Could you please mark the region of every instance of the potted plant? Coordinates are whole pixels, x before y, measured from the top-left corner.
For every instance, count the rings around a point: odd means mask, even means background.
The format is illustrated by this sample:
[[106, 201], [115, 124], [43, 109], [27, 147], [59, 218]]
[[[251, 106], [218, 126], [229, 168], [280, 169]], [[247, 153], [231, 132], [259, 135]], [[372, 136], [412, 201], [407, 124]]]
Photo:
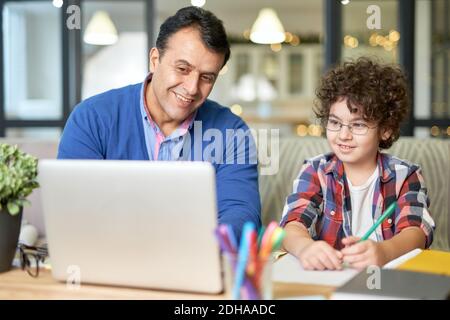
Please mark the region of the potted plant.
[[34, 157], [19, 150], [17, 146], [13, 146], [6, 144], [0, 144], [0, 273], [10, 269], [15, 253], [20, 231], [23, 206], [29, 202], [25, 198], [36, 188], [40, 186], [36, 180], [38, 160]]

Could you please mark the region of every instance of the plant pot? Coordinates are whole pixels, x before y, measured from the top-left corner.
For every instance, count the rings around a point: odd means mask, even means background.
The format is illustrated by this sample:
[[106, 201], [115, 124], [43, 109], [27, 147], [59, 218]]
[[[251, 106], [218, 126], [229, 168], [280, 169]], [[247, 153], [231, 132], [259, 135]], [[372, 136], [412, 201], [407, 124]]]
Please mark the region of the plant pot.
[[0, 272], [4, 272], [10, 270], [12, 265], [12, 262], [14, 258], [18, 242], [20, 232], [22, 216], [22, 207], [19, 212], [16, 216], [12, 216], [4, 209], [0, 210]]

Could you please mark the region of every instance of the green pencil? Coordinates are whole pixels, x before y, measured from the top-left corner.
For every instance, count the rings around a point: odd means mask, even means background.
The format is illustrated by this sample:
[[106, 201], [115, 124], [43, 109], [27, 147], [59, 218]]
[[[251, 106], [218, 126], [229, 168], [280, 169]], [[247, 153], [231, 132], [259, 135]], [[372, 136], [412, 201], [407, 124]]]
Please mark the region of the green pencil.
[[359, 242], [367, 240], [370, 236], [382, 222], [392, 215], [392, 213], [395, 211], [396, 203], [395, 201], [394, 203], [392, 203], [378, 219], [376, 222], [366, 233], [359, 241]]

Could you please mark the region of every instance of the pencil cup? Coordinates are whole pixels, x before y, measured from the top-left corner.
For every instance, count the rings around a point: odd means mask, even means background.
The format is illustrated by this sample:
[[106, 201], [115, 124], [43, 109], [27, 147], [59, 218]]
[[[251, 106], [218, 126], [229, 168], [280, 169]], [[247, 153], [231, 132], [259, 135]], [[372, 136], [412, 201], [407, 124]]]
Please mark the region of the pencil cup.
[[250, 258], [245, 262], [239, 261], [238, 255], [232, 254], [225, 254], [223, 259], [224, 263], [225, 281], [225, 291], [228, 299], [241, 300], [271, 300], [273, 296], [272, 293], [272, 277], [273, 259], [271, 256], [266, 258], [254, 257], [256, 258]]

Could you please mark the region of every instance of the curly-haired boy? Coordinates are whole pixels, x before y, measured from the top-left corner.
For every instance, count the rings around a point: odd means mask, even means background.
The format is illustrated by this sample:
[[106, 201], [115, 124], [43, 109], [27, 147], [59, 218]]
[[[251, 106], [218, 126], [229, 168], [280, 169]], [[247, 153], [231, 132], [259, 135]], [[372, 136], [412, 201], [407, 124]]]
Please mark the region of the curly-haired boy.
[[[353, 62], [348, 62], [328, 72], [324, 77], [316, 93], [318, 102], [315, 112], [326, 129], [326, 136], [332, 152], [306, 160], [294, 184], [293, 193], [287, 198], [281, 222], [287, 233], [283, 243], [284, 249], [297, 257], [305, 269], [341, 269], [344, 262], [354, 268], [361, 269], [371, 265], [381, 266], [415, 248], [428, 248], [432, 241], [434, 222], [429, 212], [429, 198], [419, 166], [379, 151], [390, 147], [399, 138], [400, 124], [408, 113], [409, 101], [405, 76], [398, 67], [380, 64], [366, 58], [360, 58]], [[384, 211], [394, 202], [397, 203], [395, 211], [390, 218], [385, 220], [366, 241], [360, 241], [362, 236], [371, 228]]]

